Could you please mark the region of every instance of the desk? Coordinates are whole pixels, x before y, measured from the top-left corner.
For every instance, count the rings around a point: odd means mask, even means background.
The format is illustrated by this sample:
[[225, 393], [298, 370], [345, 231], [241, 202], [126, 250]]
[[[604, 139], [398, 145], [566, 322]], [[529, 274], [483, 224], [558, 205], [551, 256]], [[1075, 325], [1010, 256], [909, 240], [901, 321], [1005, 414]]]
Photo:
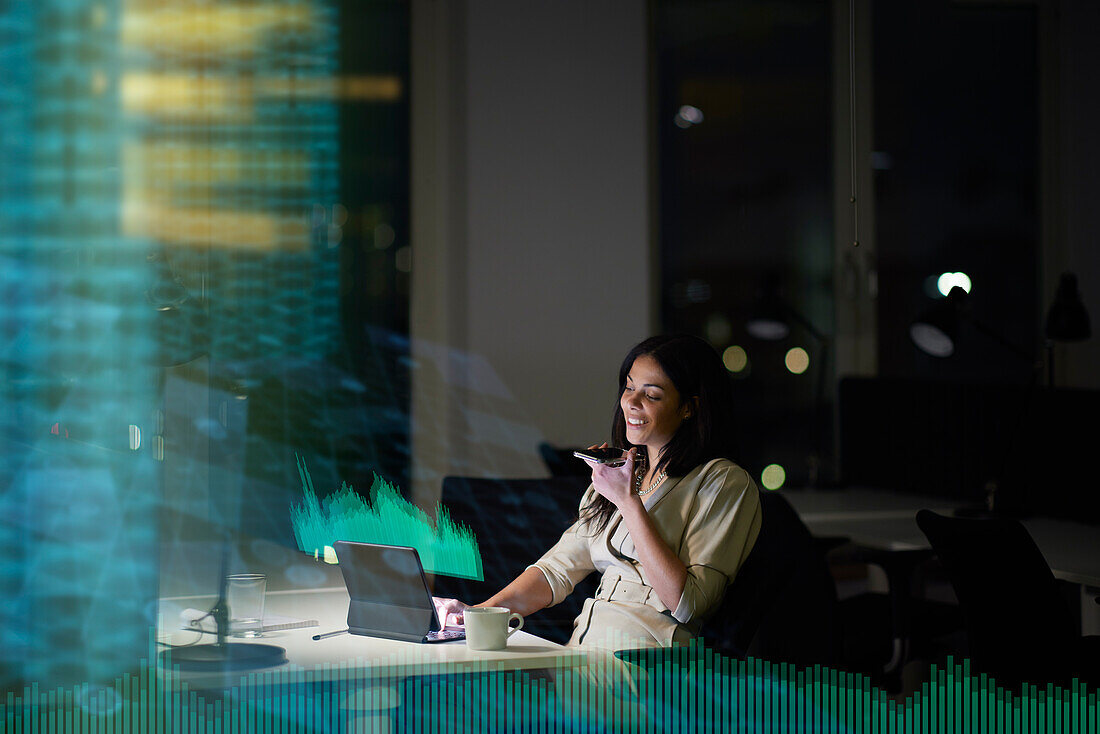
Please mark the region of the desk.
[[[289, 663], [266, 669], [208, 673], [159, 671], [169, 688], [196, 691], [208, 698], [226, 695], [234, 699], [316, 697], [316, 690], [329, 691], [321, 697], [327, 700], [335, 696], [339, 703], [329, 714], [332, 724], [352, 730], [389, 730], [401, 701], [403, 680], [413, 676], [444, 675], [585, 666], [595, 653], [564, 647], [520, 630], [509, 637], [507, 649], [499, 651], [472, 651], [463, 641], [423, 644], [345, 634], [314, 641], [312, 635], [346, 628], [349, 598], [345, 587], [298, 591], [274, 591], [266, 593], [266, 611], [277, 615], [318, 621], [320, 626], [269, 632], [253, 641], [283, 647]], [[197, 633], [180, 629], [180, 611], [187, 608], [206, 610], [216, 602], [214, 596], [161, 598], [158, 616], [158, 641], [184, 645], [195, 640]], [[214, 635], [202, 635], [202, 643], [214, 642]], [[246, 639], [230, 638], [234, 642], [249, 643]]]
[[[313, 641], [312, 635], [346, 628], [349, 599], [346, 588], [328, 588], [305, 591], [276, 591], [266, 594], [266, 610], [272, 614], [318, 621], [320, 626], [270, 632], [255, 641], [285, 648], [288, 664], [266, 669], [219, 672], [160, 672], [172, 688], [181, 683], [191, 690], [238, 695], [243, 691], [267, 688], [312, 690], [319, 686], [355, 692], [342, 697], [340, 716], [347, 720], [365, 719], [363, 729], [386, 729], [401, 699], [400, 686], [407, 677], [427, 675], [446, 675], [563, 667], [582, 667], [588, 663], [589, 653], [559, 645], [519, 630], [509, 638], [507, 648], [500, 651], [473, 651], [463, 641], [424, 644], [344, 634]], [[181, 630], [179, 612], [188, 607], [205, 610], [215, 603], [214, 596], [161, 599], [158, 617], [158, 640], [175, 644], [192, 643], [197, 633]], [[202, 642], [213, 642], [213, 635], [203, 635]], [[235, 642], [249, 643], [245, 639], [231, 638]]]
[[[509, 638], [507, 648], [500, 651], [473, 651], [463, 641], [423, 644], [346, 634], [313, 641], [312, 635], [346, 628], [349, 597], [345, 588], [327, 588], [306, 591], [273, 591], [266, 594], [266, 610], [272, 614], [319, 621], [318, 627], [269, 632], [254, 641], [284, 647], [290, 665], [308, 669], [322, 669], [336, 678], [355, 676], [361, 669], [369, 668], [372, 677], [399, 677], [447, 672], [516, 670], [554, 667], [560, 660], [564, 665], [577, 666], [587, 663], [587, 653], [565, 647], [519, 630]], [[205, 610], [214, 604], [215, 597], [178, 597], [161, 600], [158, 624], [158, 640], [175, 644], [188, 643], [195, 639], [196, 633], [180, 629], [179, 612], [188, 607]], [[189, 674], [187, 679], [192, 685], [223, 682], [222, 674]], [[213, 635], [203, 635], [203, 642], [213, 642]], [[248, 639], [230, 638], [235, 642], [248, 643]], [[250, 671], [226, 676], [240, 678]]]
[[[877, 550], [910, 550], [929, 549], [929, 543], [915, 523], [915, 513], [923, 507], [948, 516], [963, 504], [929, 496], [860, 488], [847, 488], [834, 490], [807, 489], [787, 491], [784, 495], [815, 535], [847, 536], [857, 545]], [[1100, 593], [1100, 527], [1059, 519], [1032, 517], [1021, 521], [1036, 543], [1056, 578], [1081, 586], [1081, 608], [1082, 630], [1084, 634], [1100, 634], [1100, 610], [1093, 598]]]
[[[835, 490], [790, 490], [783, 494], [815, 535], [844, 535], [860, 546], [882, 550], [913, 550], [930, 548], [929, 543], [915, 523], [915, 513], [925, 508], [947, 516], [964, 505], [935, 497], [860, 488]], [[1100, 587], [1100, 527], [1066, 520], [1032, 517], [1021, 521], [1039, 547], [1056, 578], [1091, 587]]]

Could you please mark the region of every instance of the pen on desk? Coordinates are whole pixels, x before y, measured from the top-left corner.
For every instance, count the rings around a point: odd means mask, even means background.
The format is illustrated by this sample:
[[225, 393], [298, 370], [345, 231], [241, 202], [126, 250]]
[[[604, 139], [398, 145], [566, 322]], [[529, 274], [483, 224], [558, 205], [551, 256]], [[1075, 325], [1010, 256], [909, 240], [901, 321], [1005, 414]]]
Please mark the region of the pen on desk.
[[349, 631], [348, 629], [344, 629], [331, 632], [313, 635], [312, 638], [315, 641], [345, 633]]

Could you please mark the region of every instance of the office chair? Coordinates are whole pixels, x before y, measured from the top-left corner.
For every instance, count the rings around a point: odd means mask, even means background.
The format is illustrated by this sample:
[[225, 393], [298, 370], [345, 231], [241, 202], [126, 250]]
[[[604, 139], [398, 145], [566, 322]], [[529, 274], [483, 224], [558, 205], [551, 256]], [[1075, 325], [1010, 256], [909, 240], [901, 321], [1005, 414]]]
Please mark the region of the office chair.
[[842, 664], [847, 670], [866, 673], [878, 684], [891, 691], [900, 691], [904, 686], [903, 674], [910, 663], [936, 661], [957, 650], [962, 633], [962, 618], [958, 605], [951, 601], [939, 601], [926, 596], [926, 584], [935, 567], [935, 554], [929, 549], [879, 549], [853, 546], [839, 562], [879, 567], [884, 572], [888, 587], [887, 592], [867, 591], [842, 599], [839, 612]]
[[591, 479], [591, 468], [582, 460], [573, 455], [574, 448], [564, 447], [556, 447], [546, 442], [541, 442], [538, 446], [539, 453], [551, 476], [585, 477]]
[[821, 664], [830, 665], [837, 663], [837, 596], [835, 583], [828, 569], [821, 541], [816, 540], [783, 496], [775, 492], [762, 492], [762, 525], [756, 543], [729, 588], [719, 609], [703, 626], [702, 636], [707, 646], [724, 654], [741, 658], [748, 656], [803, 665]]
[[[818, 663], [869, 675], [876, 683], [897, 691], [901, 685], [901, 666], [909, 660], [910, 647], [898, 650], [898, 638], [907, 640], [912, 631], [901, 626], [907, 617], [939, 619], [943, 613], [936, 605], [909, 597], [908, 590], [891, 588], [891, 594], [866, 593], [840, 600], [827, 556], [833, 550], [848, 543], [848, 538], [814, 536], [781, 493], [765, 492], [761, 496], [763, 519], [759, 539], [728, 590], [722, 605], [701, 631], [707, 646], [722, 653], [742, 658], [748, 656], [806, 666]], [[870, 556], [853, 551], [857, 561], [890, 567], [911, 563], [917, 559]], [[903, 585], [908, 576], [892, 572], [891, 583]]]
[[1095, 685], [1099, 684], [1100, 637], [1081, 637], [1076, 620], [1045, 559], [1024, 526], [1014, 519], [1003, 517], [977, 519], [945, 517], [923, 509], [916, 516], [917, 523], [943, 565], [963, 610], [971, 660], [976, 670], [993, 675], [1002, 686], [1017, 688], [1022, 682], [1068, 684], [1074, 674]]
[[[483, 565], [484, 581], [439, 576], [434, 579], [433, 593], [438, 596], [457, 598], [470, 604], [482, 601], [501, 589], [557, 542], [564, 530], [576, 519], [579, 501], [590, 481], [589, 477], [559, 477], [524, 479], [502, 479], [446, 476], [442, 485], [441, 503], [448, 511], [452, 519], [472, 528], [478, 541]], [[573, 621], [580, 612], [584, 599], [595, 594], [598, 580], [595, 573], [581, 583], [568, 598], [558, 605], [542, 610], [525, 621], [524, 630], [554, 642], [565, 643], [572, 633]]]

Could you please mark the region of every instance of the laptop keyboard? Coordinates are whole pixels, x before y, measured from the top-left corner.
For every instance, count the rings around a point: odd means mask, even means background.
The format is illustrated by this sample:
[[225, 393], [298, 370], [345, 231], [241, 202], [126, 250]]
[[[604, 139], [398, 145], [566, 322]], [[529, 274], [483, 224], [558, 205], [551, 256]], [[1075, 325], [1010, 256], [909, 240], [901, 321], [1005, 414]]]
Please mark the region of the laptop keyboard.
[[425, 642], [444, 642], [456, 640], [460, 640], [465, 638], [465, 634], [464, 630], [456, 629], [446, 629], [438, 631], [429, 631], [425, 637]]

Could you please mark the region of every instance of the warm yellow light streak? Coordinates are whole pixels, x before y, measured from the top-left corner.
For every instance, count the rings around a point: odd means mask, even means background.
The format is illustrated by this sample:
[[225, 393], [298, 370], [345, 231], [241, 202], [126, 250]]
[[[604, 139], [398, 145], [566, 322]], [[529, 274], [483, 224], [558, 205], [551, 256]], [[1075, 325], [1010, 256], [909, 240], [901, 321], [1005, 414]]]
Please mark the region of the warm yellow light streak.
[[207, 122], [219, 121], [247, 122], [253, 119], [253, 104], [252, 85], [243, 79], [207, 77], [178, 74], [131, 73], [123, 74], [120, 81], [122, 107], [128, 113], [171, 118], [182, 121]]
[[176, 207], [160, 204], [129, 192], [124, 194], [122, 208], [122, 232], [125, 236], [147, 238], [170, 244], [197, 246], [210, 246], [249, 250], [301, 251], [307, 249], [309, 229], [305, 216], [279, 216], [267, 213], [203, 207]]
[[400, 99], [403, 92], [402, 78], [391, 75], [361, 75], [359, 76], [327, 77], [292, 77], [262, 78], [257, 81], [257, 96], [270, 97], [290, 97], [298, 99], [315, 99], [319, 100], [338, 99], [344, 100], [395, 101]]
[[352, 99], [382, 101], [395, 101], [401, 98], [403, 91], [402, 81], [399, 77], [382, 75], [365, 75], [361, 76], [341, 77], [339, 97], [348, 100]]
[[272, 150], [139, 142], [125, 144], [122, 153], [124, 179], [128, 185], [162, 189], [184, 184], [190, 187], [190, 197], [213, 199], [214, 191], [197, 191], [192, 187], [246, 183], [251, 184], [306, 187], [309, 182], [309, 156], [305, 150]]
[[123, 110], [130, 113], [172, 118], [184, 121], [223, 121], [246, 122], [253, 119], [255, 102], [259, 98], [279, 98], [309, 100], [349, 100], [391, 102], [401, 99], [404, 85], [399, 77], [390, 75], [371, 75], [336, 77], [269, 77], [252, 80], [242, 77], [202, 77], [194, 75], [138, 73], [132, 72], [121, 76], [120, 85]]
[[216, 53], [221, 58], [232, 56], [245, 57], [253, 55], [262, 46], [265, 35], [286, 33], [309, 34], [318, 32], [317, 20], [309, 7], [301, 5], [266, 5], [221, 4], [180, 8], [126, 9], [121, 18], [121, 40], [124, 45], [137, 47], [158, 53], [175, 55]]

